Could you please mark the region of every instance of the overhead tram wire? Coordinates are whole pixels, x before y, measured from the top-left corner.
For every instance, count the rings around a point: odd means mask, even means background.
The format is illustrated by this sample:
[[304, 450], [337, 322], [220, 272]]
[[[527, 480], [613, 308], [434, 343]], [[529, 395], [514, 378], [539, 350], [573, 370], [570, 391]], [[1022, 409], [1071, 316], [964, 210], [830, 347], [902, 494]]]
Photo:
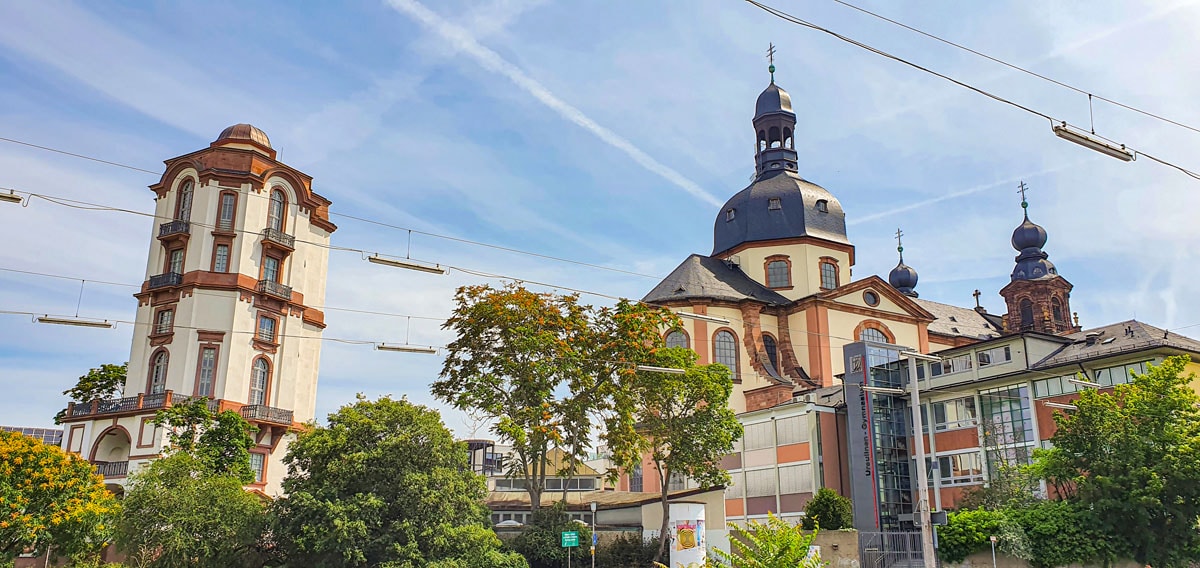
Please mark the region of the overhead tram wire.
[[[415, 234], [518, 254], [580, 266], [650, 279], [661, 279], [662, 276], [653, 275], [540, 253], [447, 235], [405, 227], [394, 224], [353, 215], [331, 211], [329, 215], [406, 232], [410, 235]], [[0, 137], [0, 141], [3, 141], [78, 158], [141, 172], [158, 175], [163, 173], [130, 165], [22, 141], [8, 138]], [[269, 199], [269, 196], [250, 193], [251, 197]]]
[[1124, 103], [1098, 95], [1086, 90], [1005, 61], [963, 45], [927, 32], [842, 0], [831, 0], [834, 2], [892, 24], [991, 61], [1015, 70], [1096, 99], [1176, 126], [1200, 133], [1200, 129]]
[[[780, 19], [830, 35], [840, 40], [876, 54], [937, 77], [994, 100], [1048, 120], [1052, 126], [1059, 124], [1070, 126], [1067, 122], [1053, 117], [1047, 114], [946, 75], [846, 36], [807, 21], [772, 7], [755, 0], [744, 0], [748, 3]], [[1097, 135], [1092, 135], [1114, 144], [1118, 144], [1134, 154], [1143, 156], [1153, 161], [1177, 170], [1195, 179], [1200, 180], [1200, 173], [1188, 169], [1165, 160]]]

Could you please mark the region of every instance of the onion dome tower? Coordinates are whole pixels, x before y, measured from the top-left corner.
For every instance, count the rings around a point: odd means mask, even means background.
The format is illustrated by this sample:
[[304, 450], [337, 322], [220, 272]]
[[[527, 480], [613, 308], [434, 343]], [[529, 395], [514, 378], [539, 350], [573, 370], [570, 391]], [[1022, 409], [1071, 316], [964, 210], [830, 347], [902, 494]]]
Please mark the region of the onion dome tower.
[[901, 242], [901, 238], [903, 234], [901, 230], [897, 229], [896, 235], [898, 244], [897, 249], [899, 256], [899, 263], [889, 274], [888, 280], [890, 285], [898, 291], [905, 295], [913, 298], [917, 298], [918, 294], [915, 290], [918, 280], [918, 275], [916, 270], [904, 263], [903, 256], [903, 247]]
[[1043, 248], [1048, 240], [1048, 234], [1043, 227], [1031, 221], [1028, 214], [1028, 202], [1023, 198], [1027, 187], [1023, 182], [1019, 185], [1022, 196], [1023, 222], [1013, 231], [1010, 242], [1013, 248], [1018, 251], [1009, 284], [1000, 291], [1007, 303], [1007, 313], [1004, 318], [1004, 324], [1007, 332], [1030, 331], [1055, 334], [1072, 333], [1080, 329], [1072, 324], [1070, 316], [1069, 295], [1074, 286], [1060, 275]]

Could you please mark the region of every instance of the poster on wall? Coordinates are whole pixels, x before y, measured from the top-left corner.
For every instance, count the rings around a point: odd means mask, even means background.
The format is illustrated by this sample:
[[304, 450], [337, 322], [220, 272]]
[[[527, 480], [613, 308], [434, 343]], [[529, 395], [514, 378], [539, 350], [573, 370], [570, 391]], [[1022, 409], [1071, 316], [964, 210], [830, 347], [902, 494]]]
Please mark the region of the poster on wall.
[[669, 527], [671, 542], [670, 564], [671, 568], [683, 568], [704, 567], [707, 555], [705, 537], [705, 508], [703, 504], [671, 504], [669, 511]]

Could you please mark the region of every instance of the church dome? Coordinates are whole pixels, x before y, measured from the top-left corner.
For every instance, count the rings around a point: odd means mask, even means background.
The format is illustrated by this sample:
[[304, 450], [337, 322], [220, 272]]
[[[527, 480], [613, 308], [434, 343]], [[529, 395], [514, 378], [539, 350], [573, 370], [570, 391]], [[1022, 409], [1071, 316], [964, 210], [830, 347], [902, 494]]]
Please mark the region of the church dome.
[[729, 199], [719, 212], [714, 224], [714, 256], [748, 242], [765, 241], [809, 236], [839, 243], [849, 244], [846, 234], [845, 215], [840, 203], [829, 191], [800, 177], [796, 172], [780, 171], [775, 175], [759, 179]]
[[1015, 229], [1012, 235], [1011, 242], [1013, 248], [1019, 251], [1030, 248], [1041, 248], [1046, 244], [1048, 236], [1044, 228], [1032, 222], [1026, 217], [1023, 223]]
[[907, 265], [901, 260], [897, 266], [890, 273], [888, 279], [890, 285], [905, 295], [913, 297], [917, 297], [917, 293], [915, 290], [918, 280], [918, 275], [915, 269]]
[[240, 123], [225, 128], [220, 134], [215, 142], [234, 141], [249, 141], [269, 149], [271, 148], [270, 140], [264, 131], [247, 123]]
[[774, 113], [781, 113], [779, 112], [794, 114], [790, 96], [787, 92], [772, 82], [759, 96], [756, 103], [756, 109], [755, 118]]

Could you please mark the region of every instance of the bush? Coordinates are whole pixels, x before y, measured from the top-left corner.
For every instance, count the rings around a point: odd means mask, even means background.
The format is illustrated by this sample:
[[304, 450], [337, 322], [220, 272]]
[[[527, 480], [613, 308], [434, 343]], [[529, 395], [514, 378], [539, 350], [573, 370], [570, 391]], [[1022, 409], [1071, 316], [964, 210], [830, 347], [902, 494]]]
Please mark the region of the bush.
[[645, 541], [639, 533], [624, 533], [612, 541], [598, 547], [596, 557], [596, 568], [642, 568], [649, 565], [653, 561], [659, 546], [659, 541], [657, 537]]
[[997, 550], [1014, 557], [1026, 560], [1031, 560], [1030, 546], [1022, 526], [1009, 516], [1006, 511], [991, 511], [983, 509], [975, 509], [948, 513], [948, 525], [938, 528], [938, 554], [943, 562], [958, 563], [966, 559], [970, 554], [989, 548], [991, 535], [998, 537]]
[[1042, 501], [1028, 507], [1008, 510], [1006, 514], [1021, 526], [1028, 540], [1031, 555], [1030, 564], [1033, 568], [1051, 568], [1076, 564], [1084, 565], [1109, 564], [1115, 557], [1115, 553], [1096, 529], [1095, 520], [1090, 512], [1073, 503], [1057, 501]]
[[769, 514], [766, 524], [752, 519], [745, 528], [730, 523], [730, 553], [715, 548], [713, 551], [718, 559], [734, 568], [819, 568], [825, 565], [817, 554], [809, 556], [810, 547], [817, 533], [813, 532], [805, 534], [802, 528]]
[[836, 530], [852, 527], [853, 521], [851, 500], [840, 495], [831, 489], [822, 487], [805, 507], [805, 516], [802, 522], [803, 529], [812, 530], [819, 528], [826, 530]]
[[572, 551], [571, 555], [578, 558], [586, 558], [591, 543], [591, 531], [587, 526], [570, 520], [562, 503], [560, 502], [549, 508], [540, 509], [532, 515], [532, 519], [526, 530], [512, 540], [510, 544], [512, 549], [525, 557], [531, 568], [558, 568], [566, 563], [568, 552], [561, 545], [561, 533], [565, 531], [575, 531], [579, 533], [580, 547]]

